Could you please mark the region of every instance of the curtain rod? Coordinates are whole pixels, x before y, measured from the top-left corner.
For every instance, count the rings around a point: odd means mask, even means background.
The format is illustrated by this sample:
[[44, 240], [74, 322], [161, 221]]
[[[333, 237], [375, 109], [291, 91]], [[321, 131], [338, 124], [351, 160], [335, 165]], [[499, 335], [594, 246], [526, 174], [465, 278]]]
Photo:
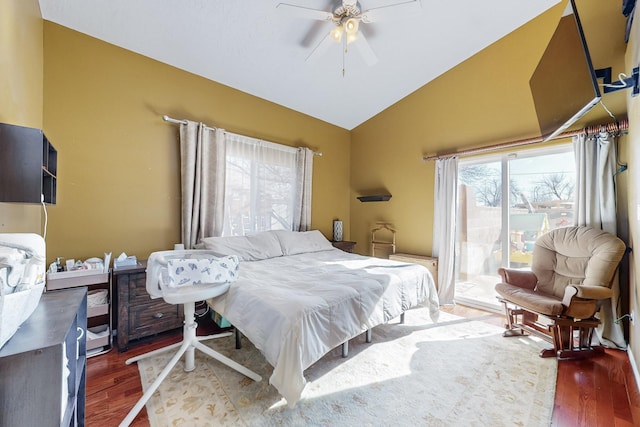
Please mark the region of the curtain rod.
[[[435, 155], [423, 156], [423, 161], [434, 160], [481, 153], [493, 151], [505, 148], [515, 147], [544, 142], [542, 137], [531, 138], [513, 141], [463, 150], [453, 153]], [[592, 135], [601, 132], [614, 132], [625, 133], [628, 129], [628, 119], [623, 119], [620, 121], [607, 124], [590, 126], [577, 130], [564, 132], [557, 135], [552, 140], [567, 138], [582, 134]]]
[[[179, 124], [184, 124], [184, 125], [188, 124], [188, 120], [180, 120], [172, 118], [166, 115], [163, 115], [163, 120], [170, 123]], [[313, 154], [316, 156], [322, 157], [323, 153], [321, 152], [313, 151]], [[210, 129], [217, 129], [215, 128], [206, 126]], [[227, 133], [226, 130], [225, 133]]]

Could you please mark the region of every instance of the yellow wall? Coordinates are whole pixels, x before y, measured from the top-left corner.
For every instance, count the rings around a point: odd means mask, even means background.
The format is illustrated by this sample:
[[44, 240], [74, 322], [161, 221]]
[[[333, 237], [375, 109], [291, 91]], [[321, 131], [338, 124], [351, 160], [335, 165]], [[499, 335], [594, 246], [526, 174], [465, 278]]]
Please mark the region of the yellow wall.
[[122, 252], [144, 258], [152, 251], [172, 248], [180, 239], [179, 149], [177, 125], [163, 122], [162, 115], [201, 121], [233, 132], [293, 146], [307, 146], [324, 154], [314, 159], [312, 225], [331, 239], [332, 221], [337, 216], [345, 221], [345, 228], [349, 230], [349, 167], [350, 135], [348, 131], [103, 42], [46, 21], [44, 27], [44, 129], [58, 151], [58, 204], [49, 208], [48, 252], [50, 260], [57, 256], [80, 259], [112, 252], [115, 256]]
[[[629, 256], [630, 278], [629, 294], [630, 298], [630, 312], [634, 313], [634, 318], [629, 327], [629, 346], [636, 367], [640, 366], [640, 329], [637, 325], [640, 320], [640, 257], [637, 253], [638, 248], [634, 246], [636, 242], [640, 242], [640, 187], [636, 184], [640, 182], [640, 133], [640, 98], [628, 96], [628, 114], [630, 125], [626, 154], [629, 166], [627, 179], [631, 183], [628, 187], [627, 194], [627, 204], [629, 223], [629, 245], [635, 249]], [[640, 19], [640, 14], [636, 8], [632, 33], [627, 51], [626, 60], [627, 68], [637, 67], [640, 62]]]
[[[351, 238], [359, 242], [357, 252], [368, 254], [371, 229], [377, 221], [390, 221], [397, 229], [397, 251], [431, 256], [433, 216], [434, 162], [422, 162], [422, 155], [455, 151], [459, 149], [539, 136], [537, 120], [528, 81], [564, 9], [564, 4], [560, 4], [477, 54], [363, 124], [352, 131], [351, 172]], [[624, 71], [624, 20], [618, 4], [577, 0], [577, 6], [596, 69], [612, 66], [614, 75]], [[389, 202], [360, 203], [355, 196], [382, 188], [388, 190], [392, 197]], [[597, 106], [573, 127], [578, 128], [586, 124], [612, 122], [602, 107]], [[605, 104], [616, 114], [625, 115], [625, 94], [611, 94], [604, 97]]]
[[[0, 6], [0, 122], [37, 128], [42, 128], [43, 106], [43, 25], [37, 0], [2, 0]], [[0, 203], [0, 233], [13, 232], [41, 232], [40, 205], [33, 205]]]

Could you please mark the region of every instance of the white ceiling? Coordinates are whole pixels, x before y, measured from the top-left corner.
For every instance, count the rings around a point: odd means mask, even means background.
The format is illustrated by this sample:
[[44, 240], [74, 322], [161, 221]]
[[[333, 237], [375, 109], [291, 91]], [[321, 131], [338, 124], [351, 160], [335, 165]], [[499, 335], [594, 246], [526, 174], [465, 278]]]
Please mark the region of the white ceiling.
[[[361, 25], [361, 29], [378, 59], [376, 65], [368, 66], [356, 50], [350, 49], [344, 57], [344, 77], [342, 50], [337, 43], [311, 64], [304, 60], [332, 27], [332, 23], [292, 17], [275, 8], [281, 2], [330, 11], [336, 7], [336, 1], [322, 0], [39, 0], [43, 19], [56, 23], [107, 42], [350, 130], [382, 111], [435, 78], [558, 3], [560, 0], [420, 0], [419, 12], [402, 18]], [[361, 9], [365, 10], [408, 1], [404, 0], [360, 0]]]

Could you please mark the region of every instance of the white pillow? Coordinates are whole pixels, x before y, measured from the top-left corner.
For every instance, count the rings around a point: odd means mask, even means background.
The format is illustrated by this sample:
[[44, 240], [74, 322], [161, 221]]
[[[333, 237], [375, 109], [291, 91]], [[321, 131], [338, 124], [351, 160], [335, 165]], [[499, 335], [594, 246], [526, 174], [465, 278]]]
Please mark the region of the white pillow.
[[277, 234], [284, 255], [294, 255], [298, 254], [331, 250], [335, 249], [332, 245], [319, 230], [315, 230], [303, 232], [299, 232], [279, 230], [274, 232]]
[[235, 281], [238, 277], [239, 261], [238, 257], [232, 255], [219, 258], [202, 258], [168, 259], [168, 281], [167, 286], [172, 287], [179, 287], [207, 283], [226, 283]]
[[209, 237], [201, 239], [206, 249], [213, 251], [219, 256], [232, 255], [236, 255], [242, 261], [254, 261], [282, 256], [283, 254], [278, 238], [272, 232], [268, 231], [252, 235], [242, 236]]

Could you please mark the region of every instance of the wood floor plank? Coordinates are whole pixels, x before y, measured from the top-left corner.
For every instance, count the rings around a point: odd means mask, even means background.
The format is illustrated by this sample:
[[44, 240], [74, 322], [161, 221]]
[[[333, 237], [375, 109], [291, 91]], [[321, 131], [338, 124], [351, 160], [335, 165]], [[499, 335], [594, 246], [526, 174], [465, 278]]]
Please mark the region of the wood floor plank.
[[551, 425], [555, 427], [569, 427], [576, 424], [576, 417], [579, 415], [579, 397], [575, 387], [574, 380], [575, 365], [569, 366], [562, 366], [563, 363], [568, 361], [563, 361], [558, 364], [556, 391]]
[[640, 389], [637, 383], [633, 374], [633, 370], [629, 367], [628, 371], [626, 374], [625, 388], [628, 393], [630, 410], [632, 415], [632, 419], [631, 421], [634, 426], [640, 426]]
[[580, 414], [579, 420], [580, 424], [586, 427], [598, 427], [597, 412], [597, 406], [595, 388], [595, 375], [593, 362], [592, 364], [590, 360], [579, 360], [580, 372], [579, 379], [577, 385], [579, 393], [579, 400], [580, 404], [578, 410]]
[[622, 422], [629, 421], [629, 422], [633, 420], [631, 409], [629, 402], [629, 393], [623, 378], [622, 381], [612, 381], [608, 390], [610, 391], [612, 410], [611, 419]]
[[615, 395], [618, 384], [612, 379], [618, 375], [611, 375], [610, 364], [605, 362], [611, 358], [599, 356], [593, 359], [593, 379], [595, 398], [596, 415], [597, 425], [606, 425], [615, 419], [616, 407]]

